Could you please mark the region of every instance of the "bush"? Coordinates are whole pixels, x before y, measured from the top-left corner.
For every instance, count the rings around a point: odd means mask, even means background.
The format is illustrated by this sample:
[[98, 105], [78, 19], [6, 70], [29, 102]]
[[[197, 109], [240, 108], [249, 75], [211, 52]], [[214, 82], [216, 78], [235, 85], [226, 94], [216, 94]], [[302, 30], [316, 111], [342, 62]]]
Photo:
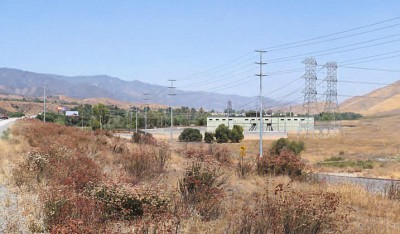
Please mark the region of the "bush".
[[187, 129], [184, 129], [182, 133], [181, 133], [179, 137], [179, 141], [186, 142], [201, 142], [202, 140], [202, 135], [198, 129], [189, 128], [185, 128]]
[[231, 131], [229, 135], [229, 139], [233, 142], [238, 143], [240, 140], [244, 139], [243, 129], [242, 127], [238, 125], [234, 125], [232, 130]]
[[216, 161], [222, 164], [230, 164], [231, 162], [231, 153], [227, 147], [223, 147], [219, 145], [209, 145], [209, 147], [204, 148], [204, 145], [196, 146], [186, 145], [182, 150], [181, 148], [180, 154], [184, 157], [197, 160], [202, 162], [207, 161], [207, 162], [212, 161]]
[[178, 189], [184, 203], [189, 207], [194, 208], [202, 218], [202, 219], [207, 221], [218, 218], [222, 211], [221, 202], [224, 196], [224, 191], [222, 187], [226, 182], [227, 178], [221, 169], [204, 165], [200, 163], [195, 163], [186, 169], [184, 176], [178, 181]]
[[253, 168], [253, 163], [248, 161], [245, 161], [242, 157], [238, 162], [236, 166], [236, 172], [238, 176], [238, 177], [242, 178], [246, 178], [248, 175], [252, 174]]
[[271, 154], [266, 154], [262, 157], [258, 159], [257, 164], [257, 171], [259, 175], [263, 175], [270, 174], [277, 175], [300, 176], [305, 165], [301, 160], [300, 156], [296, 155], [293, 151], [289, 151], [288, 149], [281, 150], [279, 155]]
[[392, 200], [399, 200], [400, 202], [400, 182], [398, 181], [391, 181], [391, 183], [386, 185], [384, 188], [384, 193], [386, 197]]
[[158, 146], [143, 146], [135, 148], [133, 151], [124, 153], [121, 158], [121, 162], [123, 163], [123, 168], [129, 175], [133, 177], [131, 182], [137, 182], [140, 180], [153, 178], [163, 172], [166, 165], [171, 155], [170, 147], [166, 144], [161, 144]]
[[233, 219], [224, 233], [247, 233], [251, 234], [260, 233], [309, 233], [313, 234], [320, 233], [341, 233], [346, 230], [348, 221], [347, 216], [341, 215], [337, 210], [339, 206], [340, 198], [335, 193], [323, 192], [294, 191], [293, 189], [286, 187], [282, 184], [278, 184], [272, 191], [267, 190], [266, 193], [256, 197], [254, 202], [248, 202], [241, 208], [242, 212], [235, 212]]
[[303, 141], [289, 141], [289, 140], [285, 138], [281, 138], [274, 142], [273, 141], [270, 151], [270, 153], [274, 155], [280, 155], [281, 151], [285, 149], [290, 151], [294, 153], [296, 155], [300, 155], [301, 151], [302, 151], [305, 149], [305, 145]]
[[209, 143], [213, 143], [215, 139], [214, 138], [214, 134], [209, 132], [205, 132], [204, 139], [205, 142], [211, 144]]
[[20, 112], [13, 112], [11, 113], [10, 113], [7, 115], [11, 118], [19, 118], [25, 116], [25, 114]]
[[222, 124], [218, 126], [215, 132], [215, 136], [217, 143], [225, 143], [229, 142], [230, 131], [228, 127], [223, 124]]
[[136, 132], [132, 134], [132, 139], [134, 143], [144, 144], [155, 145], [157, 144], [157, 140], [151, 135], [153, 134], [141, 132], [136, 133]]

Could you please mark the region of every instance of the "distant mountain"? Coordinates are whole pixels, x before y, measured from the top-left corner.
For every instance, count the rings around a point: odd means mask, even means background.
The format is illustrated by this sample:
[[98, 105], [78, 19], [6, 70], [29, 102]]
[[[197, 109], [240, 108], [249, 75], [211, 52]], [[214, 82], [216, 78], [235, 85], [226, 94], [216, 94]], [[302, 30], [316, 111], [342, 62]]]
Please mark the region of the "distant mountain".
[[[43, 74], [7, 68], [0, 68], [0, 93], [6, 94], [38, 97], [43, 95], [43, 84], [46, 84], [46, 89], [47, 95], [63, 95], [75, 98], [107, 98], [130, 102], [143, 102], [143, 93], [150, 93], [150, 102], [165, 105], [171, 105], [168, 95], [168, 88], [164, 86], [154, 85], [142, 82], [137, 80], [131, 81], [125, 81], [118, 78], [105, 75], [85, 76], [75, 76], [71, 77], [51, 74]], [[239, 109], [239, 107], [250, 103], [254, 100], [254, 97], [247, 97], [236, 95], [230, 95], [207, 92], [193, 92], [180, 90], [176, 90], [177, 97], [173, 98], [172, 106], [185, 106], [208, 109], [222, 110], [226, 108], [228, 100], [231, 100], [234, 109]], [[264, 100], [270, 105], [275, 105], [276, 103], [273, 99], [265, 98]]]
[[351, 98], [343, 102], [340, 106], [340, 111], [345, 112], [356, 112], [365, 115], [375, 115], [396, 114], [400, 114], [400, 81], [397, 82], [371, 92], [363, 96]]

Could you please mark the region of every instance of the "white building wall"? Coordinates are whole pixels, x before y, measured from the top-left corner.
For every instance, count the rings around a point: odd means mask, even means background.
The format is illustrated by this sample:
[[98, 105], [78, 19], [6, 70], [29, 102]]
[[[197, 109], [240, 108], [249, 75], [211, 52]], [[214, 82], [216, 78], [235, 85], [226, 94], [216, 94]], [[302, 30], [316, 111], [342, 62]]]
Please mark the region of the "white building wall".
[[[308, 125], [310, 130], [314, 129], [314, 117], [272, 117], [263, 117], [263, 130], [266, 132], [292, 132], [300, 130]], [[235, 124], [243, 127], [244, 131], [259, 131], [260, 117], [231, 117], [229, 118], [225, 116], [211, 116], [207, 118], [207, 132], [214, 132], [217, 127], [221, 124], [225, 124], [227, 127], [228, 125], [231, 130]]]

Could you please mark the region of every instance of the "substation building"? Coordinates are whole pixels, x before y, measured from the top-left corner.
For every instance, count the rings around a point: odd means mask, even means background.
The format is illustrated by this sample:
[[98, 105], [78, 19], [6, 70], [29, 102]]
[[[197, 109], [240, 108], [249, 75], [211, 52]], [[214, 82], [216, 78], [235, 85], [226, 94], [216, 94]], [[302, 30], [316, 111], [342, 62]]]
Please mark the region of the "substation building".
[[[314, 117], [295, 117], [273, 116], [263, 116], [263, 124], [262, 128], [264, 132], [297, 132], [306, 129], [310, 130], [314, 130]], [[234, 125], [242, 126], [245, 132], [258, 132], [260, 128], [260, 117], [238, 117], [216, 116], [208, 116], [207, 119], [207, 132], [214, 132], [219, 125], [224, 124], [232, 129]]]

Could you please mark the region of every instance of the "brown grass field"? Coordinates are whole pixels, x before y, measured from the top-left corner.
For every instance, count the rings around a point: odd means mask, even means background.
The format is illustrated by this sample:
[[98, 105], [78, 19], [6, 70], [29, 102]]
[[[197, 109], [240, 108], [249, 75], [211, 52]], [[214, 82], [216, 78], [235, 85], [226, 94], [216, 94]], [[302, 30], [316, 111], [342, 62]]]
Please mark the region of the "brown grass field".
[[[347, 184], [333, 185], [318, 181], [313, 176], [291, 177], [284, 175], [262, 175], [257, 173], [258, 140], [247, 140], [233, 144], [176, 143], [169, 145], [161, 140], [145, 139], [139, 143], [115, 137], [106, 132], [93, 132], [32, 120], [21, 120], [14, 125], [8, 138], [0, 141], [0, 177], [2, 184], [7, 184], [8, 196], [17, 195], [20, 215], [9, 211], [2, 232], [97, 233], [397, 233], [400, 228], [400, 199], [378, 194], [369, 193], [364, 188]], [[304, 140], [307, 149], [300, 155], [306, 163], [305, 171], [327, 171], [346, 172], [358, 170], [354, 168], [319, 167], [317, 163], [333, 156], [339, 155], [347, 160], [360, 160], [398, 157], [400, 144], [397, 133], [400, 127], [400, 120], [395, 117], [375, 118], [348, 122], [341, 133], [320, 138], [305, 138], [290, 134], [290, 140]], [[399, 161], [384, 163], [375, 160], [373, 169], [360, 169], [361, 174], [384, 177], [399, 177]], [[251, 167], [244, 177], [237, 173], [241, 145], [246, 147], [246, 156], [242, 159]], [[272, 140], [266, 140], [264, 146], [266, 152], [271, 146]], [[7, 210], [11, 207], [5, 198], [2, 205]]]

